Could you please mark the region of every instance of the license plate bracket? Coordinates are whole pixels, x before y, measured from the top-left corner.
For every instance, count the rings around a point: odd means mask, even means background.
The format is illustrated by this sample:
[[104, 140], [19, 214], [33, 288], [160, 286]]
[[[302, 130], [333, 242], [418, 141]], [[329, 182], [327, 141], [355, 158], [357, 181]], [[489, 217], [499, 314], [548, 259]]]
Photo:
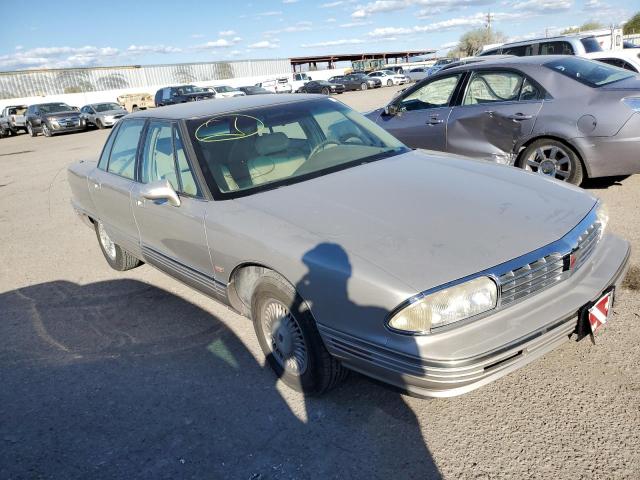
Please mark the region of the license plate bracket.
[[585, 305], [580, 309], [575, 332], [577, 336], [577, 341], [582, 340], [585, 336], [590, 336], [592, 341], [595, 343], [595, 334], [609, 319], [613, 310], [615, 287], [610, 287], [604, 291], [600, 297], [596, 301], [590, 302]]

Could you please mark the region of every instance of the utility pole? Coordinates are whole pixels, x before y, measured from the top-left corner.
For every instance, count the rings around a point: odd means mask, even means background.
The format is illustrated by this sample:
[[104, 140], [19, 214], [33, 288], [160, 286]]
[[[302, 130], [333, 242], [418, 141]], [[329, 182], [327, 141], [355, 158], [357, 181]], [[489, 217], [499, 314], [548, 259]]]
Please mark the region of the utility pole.
[[491, 31], [492, 15], [490, 11], [488, 11], [486, 17], [486, 27], [490, 35]]

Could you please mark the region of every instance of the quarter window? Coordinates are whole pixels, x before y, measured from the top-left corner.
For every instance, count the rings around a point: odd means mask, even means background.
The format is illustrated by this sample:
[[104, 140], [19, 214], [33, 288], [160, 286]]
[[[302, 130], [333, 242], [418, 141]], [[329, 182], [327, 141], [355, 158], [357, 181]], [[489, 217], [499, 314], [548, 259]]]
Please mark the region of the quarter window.
[[510, 47], [505, 47], [502, 49], [502, 53], [507, 55], [522, 56], [529, 56], [533, 55], [533, 45], [525, 45]]
[[149, 125], [146, 136], [141, 163], [141, 179], [142, 183], [150, 183], [159, 180], [168, 180], [169, 182], [176, 191], [180, 191], [180, 187], [176, 170], [176, 165], [174, 153], [172, 131], [172, 124], [168, 122], [157, 122], [153, 121]]
[[454, 75], [430, 82], [403, 98], [400, 103], [402, 109], [410, 111], [448, 106], [452, 98], [459, 79], [459, 75]]
[[111, 152], [107, 171], [131, 179], [135, 179], [135, 162], [138, 143], [144, 124], [144, 120], [130, 120], [124, 122], [119, 128], [115, 138]]
[[518, 101], [523, 80], [521, 75], [511, 72], [481, 72], [474, 73], [468, 87], [463, 104], [464, 105], [483, 104], [510, 101]]
[[574, 55], [575, 53], [570, 43], [565, 41], [558, 41], [554, 42], [544, 42], [540, 44], [540, 55]]

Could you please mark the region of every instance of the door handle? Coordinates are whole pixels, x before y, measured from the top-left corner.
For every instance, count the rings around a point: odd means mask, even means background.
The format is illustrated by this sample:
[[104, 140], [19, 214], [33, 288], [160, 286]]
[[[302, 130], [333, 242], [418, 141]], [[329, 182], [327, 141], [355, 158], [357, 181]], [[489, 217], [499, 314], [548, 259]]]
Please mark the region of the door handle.
[[440, 119], [436, 117], [432, 117], [425, 123], [428, 125], [436, 125], [444, 123], [444, 120]]
[[101, 188], [101, 184], [97, 182], [93, 182], [93, 185], [95, 189], [99, 189]]
[[533, 118], [533, 115], [529, 115], [521, 113], [515, 113], [517, 114], [509, 115], [508, 118], [513, 120], [515, 121], [519, 121], [531, 119]]

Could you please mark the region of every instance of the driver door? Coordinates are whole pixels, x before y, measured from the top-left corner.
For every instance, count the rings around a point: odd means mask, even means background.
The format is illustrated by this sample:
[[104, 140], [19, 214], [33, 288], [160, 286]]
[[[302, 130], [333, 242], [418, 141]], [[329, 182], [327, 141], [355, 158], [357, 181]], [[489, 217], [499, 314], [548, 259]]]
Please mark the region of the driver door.
[[393, 114], [383, 114], [378, 117], [377, 123], [409, 147], [442, 151], [446, 151], [446, 133], [447, 121], [452, 109], [451, 105], [463, 74], [458, 73], [432, 80], [411, 90], [389, 105], [396, 108], [397, 112]]

